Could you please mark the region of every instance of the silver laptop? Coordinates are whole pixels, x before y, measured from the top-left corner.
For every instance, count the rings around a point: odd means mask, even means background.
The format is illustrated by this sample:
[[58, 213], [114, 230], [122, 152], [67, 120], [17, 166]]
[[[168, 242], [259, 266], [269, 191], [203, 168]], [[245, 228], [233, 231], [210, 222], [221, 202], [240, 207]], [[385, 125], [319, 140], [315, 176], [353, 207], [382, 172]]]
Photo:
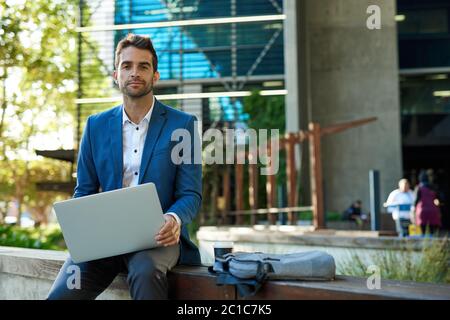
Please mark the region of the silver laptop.
[[148, 183], [132, 187], [120, 189], [54, 203], [54, 210], [63, 233], [64, 238], [72, 259], [76, 263], [88, 261], [127, 253], [140, 250], [152, 248], [158, 246], [154, 238], [164, 224], [163, 213], [154, 183]]

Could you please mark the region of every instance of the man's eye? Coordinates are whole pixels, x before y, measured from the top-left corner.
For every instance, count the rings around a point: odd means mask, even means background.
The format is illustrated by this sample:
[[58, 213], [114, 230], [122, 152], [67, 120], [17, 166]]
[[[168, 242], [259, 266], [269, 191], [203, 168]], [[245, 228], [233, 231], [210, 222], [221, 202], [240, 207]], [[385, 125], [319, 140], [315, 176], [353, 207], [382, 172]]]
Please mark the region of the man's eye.
[[129, 69], [129, 65], [123, 65], [124, 70], [125, 69]]

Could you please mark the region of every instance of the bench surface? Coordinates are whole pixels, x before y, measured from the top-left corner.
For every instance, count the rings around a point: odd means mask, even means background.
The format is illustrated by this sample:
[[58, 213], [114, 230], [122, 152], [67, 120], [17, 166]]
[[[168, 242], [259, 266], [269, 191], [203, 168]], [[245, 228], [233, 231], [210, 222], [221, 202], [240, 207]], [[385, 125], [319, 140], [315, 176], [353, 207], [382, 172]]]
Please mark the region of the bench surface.
[[[268, 281], [253, 299], [280, 299], [284, 300], [293, 299], [445, 299], [450, 300], [450, 285], [440, 284], [421, 283], [406, 281], [381, 280], [381, 289], [368, 290], [366, 278], [345, 276], [337, 276], [334, 281]], [[0, 273], [48, 280], [53, 281], [67, 256], [67, 252], [44, 250], [40, 250], [9, 247], [0, 247]], [[168, 275], [170, 287], [169, 295], [171, 299], [206, 300], [240, 299], [234, 286], [216, 286], [215, 281], [215, 276], [208, 274], [206, 266], [193, 267], [189, 266], [176, 266]], [[117, 290], [128, 290], [125, 274], [119, 274], [109, 287]]]

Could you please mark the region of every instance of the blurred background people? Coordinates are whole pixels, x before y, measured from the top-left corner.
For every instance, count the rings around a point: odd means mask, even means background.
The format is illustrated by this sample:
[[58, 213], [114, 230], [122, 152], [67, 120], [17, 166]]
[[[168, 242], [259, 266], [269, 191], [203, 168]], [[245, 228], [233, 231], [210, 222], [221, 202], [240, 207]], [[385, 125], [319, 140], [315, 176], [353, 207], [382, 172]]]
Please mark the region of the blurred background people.
[[367, 219], [367, 215], [362, 212], [362, 201], [360, 200], [356, 200], [343, 212], [342, 216], [343, 220], [352, 221], [356, 222], [357, 226], [362, 226], [363, 224]]
[[430, 183], [428, 175], [426, 171], [422, 170], [419, 175], [419, 183], [415, 190], [415, 199], [412, 214], [414, 223], [420, 226], [424, 235], [428, 230], [431, 235], [437, 232], [441, 225], [441, 215], [439, 207], [439, 202], [436, 190], [435, 191]]
[[410, 189], [410, 185], [408, 179], [401, 179], [398, 183], [398, 189], [392, 191], [389, 195], [387, 200], [384, 204], [388, 211], [392, 213], [392, 217], [395, 222], [397, 232], [400, 237], [404, 237], [409, 235], [408, 229], [411, 222], [411, 208], [414, 203], [414, 193]]

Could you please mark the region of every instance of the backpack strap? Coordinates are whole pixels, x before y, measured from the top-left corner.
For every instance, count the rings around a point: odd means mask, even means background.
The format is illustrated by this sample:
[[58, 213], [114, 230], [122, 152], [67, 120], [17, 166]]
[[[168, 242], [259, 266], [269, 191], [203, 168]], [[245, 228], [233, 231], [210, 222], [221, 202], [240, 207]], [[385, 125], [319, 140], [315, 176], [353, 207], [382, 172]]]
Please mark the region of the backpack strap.
[[216, 282], [217, 286], [228, 285], [234, 285], [238, 291], [239, 295], [242, 297], [246, 297], [255, 295], [257, 291], [261, 288], [262, 284], [255, 279], [244, 279], [238, 278], [228, 273], [223, 273], [218, 275]]
[[255, 278], [251, 279], [245, 279], [239, 278], [233, 275], [229, 271], [229, 262], [231, 258], [227, 259], [220, 259], [213, 264], [215, 265], [208, 267], [209, 274], [210, 273], [217, 276], [216, 283], [218, 286], [227, 285], [233, 285], [237, 287], [238, 292], [241, 297], [246, 297], [255, 295], [263, 285], [267, 278], [269, 273], [273, 272], [273, 268], [271, 264], [267, 262], [255, 261], [250, 261], [256, 263], [257, 263], [257, 272]]

